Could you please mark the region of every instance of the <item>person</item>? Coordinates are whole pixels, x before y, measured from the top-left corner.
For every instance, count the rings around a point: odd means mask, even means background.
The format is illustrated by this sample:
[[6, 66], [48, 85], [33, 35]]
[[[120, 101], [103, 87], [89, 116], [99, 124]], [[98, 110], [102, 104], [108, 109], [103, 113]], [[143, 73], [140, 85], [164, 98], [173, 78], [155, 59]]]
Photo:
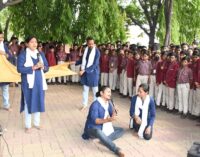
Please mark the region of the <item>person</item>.
[[[55, 49], [56, 48], [52, 45], [49, 46], [49, 51], [47, 52], [45, 56], [47, 60], [49, 67], [57, 65], [56, 64]], [[53, 78], [48, 79], [48, 83], [51, 84], [49, 83], [55, 84], [56, 80], [55, 77]]]
[[111, 55], [109, 59], [109, 85], [111, 89], [111, 90], [115, 91], [116, 90], [117, 80], [117, 72], [118, 62], [118, 58], [115, 50], [114, 48], [111, 52]]
[[[4, 109], [8, 111], [11, 111], [9, 99], [9, 83], [0, 83], [0, 87], [2, 91], [3, 106], [3, 110]], [[6, 57], [7, 59], [12, 55], [9, 52], [8, 48], [4, 42], [3, 43], [4, 39], [4, 35], [3, 32], [0, 32], [0, 55], [2, 55]]]
[[190, 86], [192, 83], [193, 79], [193, 75], [192, 71], [188, 66], [190, 58], [186, 56], [187, 57], [182, 58], [181, 61], [181, 66], [178, 71], [177, 76], [177, 88], [179, 104], [178, 103], [179, 113], [184, 113], [180, 116], [183, 118], [185, 118], [187, 117], [189, 105], [188, 104], [189, 100], [189, 96]]
[[81, 69], [79, 73], [81, 77], [81, 83], [83, 86], [83, 105], [81, 109], [82, 110], [86, 109], [87, 108], [88, 100], [89, 89], [90, 87], [92, 88], [94, 100], [96, 100], [96, 93], [98, 90], [99, 77], [100, 73], [99, 67], [100, 53], [98, 49], [98, 48], [95, 47], [94, 40], [92, 37], [88, 37], [87, 40], [87, 46], [84, 52], [82, 59]]
[[[78, 61], [80, 59], [78, 45], [76, 44], [74, 44], [73, 48], [70, 53], [70, 62], [74, 62], [74, 63], [70, 64], [70, 66], [71, 70], [76, 72], [79, 73], [80, 69], [80, 65], [75, 65], [75, 62]], [[72, 78], [71, 79], [73, 83], [78, 83], [80, 79], [79, 80], [79, 75], [72, 75]]]
[[110, 59], [109, 54], [109, 49], [105, 49], [100, 57], [100, 68], [101, 82], [101, 86], [106, 86], [108, 85], [108, 81], [109, 75], [108, 76], [109, 72], [109, 57]]
[[148, 84], [144, 83], [142, 84], [140, 84], [138, 90], [138, 94], [132, 97], [131, 101], [130, 112], [130, 117], [134, 118], [133, 119], [133, 126], [134, 130], [138, 132], [139, 139], [140, 138], [144, 138], [145, 140], [149, 140], [152, 138], [153, 126], [155, 118], [156, 112], [155, 107], [155, 103], [153, 97], [149, 96], [149, 88]]
[[[189, 101], [189, 112], [190, 112], [192, 116], [190, 117], [193, 119], [197, 119], [198, 116], [200, 116], [200, 106], [198, 101], [196, 101], [196, 97], [199, 97], [199, 95], [196, 95], [196, 94], [198, 90], [195, 89], [199, 86], [196, 86], [195, 87], [195, 83], [198, 79], [198, 63], [200, 60], [199, 58], [200, 54], [199, 50], [194, 50], [193, 54], [192, 59], [193, 60], [191, 65], [190, 66], [191, 70], [192, 68], [193, 74], [193, 79], [189, 95], [190, 96]], [[198, 85], [198, 83], [196, 84], [197, 85]]]
[[173, 52], [169, 54], [170, 58], [170, 62], [167, 69], [165, 77], [164, 83], [166, 86], [166, 94], [167, 106], [168, 112], [173, 112], [177, 110], [174, 110], [175, 106], [175, 93], [177, 77], [178, 69], [179, 69], [179, 65], [177, 61], [177, 57], [176, 53]]
[[[58, 48], [58, 50], [56, 54], [57, 62], [58, 65], [63, 64], [65, 61], [66, 63], [67, 58], [67, 54], [64, 50], [64, 45], [59, 45]], [[58, 83], [61, 84], [62, 82], [62, 78], [63, 78], [64, 83], [63, 81], [63, 83], [66, 84], [67, 84], [67, 76], [65, 76], [61, 77], [58, 77]]]
[[125, 93], [122, 94], [126, 95], [128, 91], [129, 94], [130, 99], [131, 98], [133, 94], [133, 80], [135, 73], [134, 75], [135, 67], [135, 61], [133, 57], [133, 53], [132, 51], [128, 51], [128, 57], [126, 70], [127, 78], [127, 87], [125, 87]]
[[152, 69], [152, 65], [150, 60], [149, 59], [149, 54], [147, 50], [143, 49], [142, 50], [142, 58], [138, 63], [136, 68], [138, 72], [138, 75], [136, 79], [136, 91], [138, 91], [138, 88], [141, 83], [148, 83], [149, 85], [150, 80], [150, 76]]
[[158, 63], [156, 67], [156, 84], [158, 88], [158, 91], [156, 99], [156, 105], [159, 106], [161, 105], [163, 110], [165, 107], [166, 98], [165, 97], [165, 91], [164, 78], [167, 68], [167, 52], [163, 51], [162, 51], [161, 55], [161, 59]]
[[97, 138], [108, 148], [116, 154], [121, 157], [123, 157], [125, 153], [122, 153], [121, 149], [114, 144], [113, 141], [114, 140], [121, 137], [122, 136], [124, 131], [122, 128], [118, 127], [113, 127], [112, 123], [116, 118], [116, 111], [113, 105], [110, 100], [111, 100], [111, 89], [107, 86], [102, 86], [96, 94], [97, 98], [92, 104], [89, 109], [89, 111], [85, 125], [84, 132], [81, 137], [86, 140], [90, 138]]
[[11, 53], [10, 62], [14, 65], [16, 66], [17, 62], [17, 58], [19, 51], [18, 38], [13, 36], [11, 38], [11, 42], [10, 40], [11, 44], [9, 45], [9, 49]]
[[45, 79], [44, 72], [47, 72], [49, 68], [48, 65], [47, 61], [44, 55], [44, 53], [38, 51], [37, 48], [37, 41], [36, 37], [32, 36], [31, 36], [26, 39], [27, 48], [24, 51], [19, 54], [18, 58], [17, 69], [20, 74], [21, 72], [21, 90], [22, 94], [21, 101], [21, 105], [20, 112], [24, 111], [25, 115], [25, 132], [30, 134], [31, 130], [31, 116], [32, 112], [34, 115], [34, 119], [33, 124], [36, 129], [41, 129], [40, 124], [40, 112], [44, 112], [45, 110], [45, 104], [44, 99], [45, 95], [45, 91], [47, 88], [47, 84]]

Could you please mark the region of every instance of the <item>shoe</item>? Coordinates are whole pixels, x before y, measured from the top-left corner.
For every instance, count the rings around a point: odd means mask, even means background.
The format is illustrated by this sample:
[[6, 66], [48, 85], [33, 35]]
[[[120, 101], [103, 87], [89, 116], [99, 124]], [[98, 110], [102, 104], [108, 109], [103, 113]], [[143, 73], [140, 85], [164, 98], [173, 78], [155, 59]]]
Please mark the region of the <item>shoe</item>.
[[179, 111], [175, 109], [174, 108], [172, 113], [175, 115], [178, 113], [179, 113]]
[[80, 111], [83, 111], [87, 109], [87, 107], [88, 106], [84, 105], [80, 108]]
[[175, 115], [182, 115], [184, 113], [182, 112], [179, 112], [175, 113]]
[[31, 134], [31, 128], [25, 128], [25, 133], [29, 134], [30, 132]]
[[33, 127], [38, 130], [42, 130], [42, 127], [40, 126], [36, 126], [34, 125]]
[[181, 117], [183, 119], [185, 119], [187, 116], [187, 114], [182, 114]]
[[5, 110], [9, 112], [13, 111], [12, 110], [10, 107], [8, 108], [3, 107], [3, 110]]

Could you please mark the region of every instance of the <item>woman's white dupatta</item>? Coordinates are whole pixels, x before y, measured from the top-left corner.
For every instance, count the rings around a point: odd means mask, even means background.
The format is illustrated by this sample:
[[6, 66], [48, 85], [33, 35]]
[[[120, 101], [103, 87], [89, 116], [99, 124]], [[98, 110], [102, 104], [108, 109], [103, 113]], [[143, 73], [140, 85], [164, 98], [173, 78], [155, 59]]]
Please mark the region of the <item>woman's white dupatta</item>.
[[[26, 50], [26, 61], [24, 65], [26, 67], [32, 67], [34, 65], [32, 59], [32, 58], [37, 59], [37, 53], [39, 53], [39, 51], [37, 49], [33, 51], [28, 48]], [[35, 72], [34, 69], [32, 74], [27, 74], [27, 80], [29, 87], [29, 88], [33, 88], [34, 84], [35, 76]], [[43, 90], [47, 90], [47, 85], [44, 74], [43, 70], [41, 69], [42, 76], [43, 86]], [[41, 56], [40, 55], [40, 60], [43, 64], [43, 60]]]
[[135, 108], [135, 115], [138, 116], [140, 115], [140, 108], [142, 111], [142, 122], [139, 129], [138, 134], [139, 137], [142, 138], [143, 138], [143, 134], [147, 125], [147, 120], [149, 105], [150, 101], [150, 97], [148, 94], [145, 99], [143, 105], [142, 103], [142, 99], [138, 96], [137, 96]]
[[96, 49], [96, 47], [93, 47], [90, 53], [89, 58], [86, 66], [86, 58], [88, 51], [88, 47], [86, 47], [86, 48], [83, 55], [82, 61], [81, 70], [85, 70], [85, 68], [87, 68], [91, 66], [92, 65], [93, 65], [95, 57]]
[[[112, 122], [107, 122], [103, 124], [102, 130], [106, 136], [108, 136], [114, 132], [114, 128], [113, 127]], [[108, 109], [109, 107], [109, 103], [107, 102], [106, 104], [104, 101], [100, 96], [99, 98], [98, 96], [97, 101], [99, 101], [99, 102], [104, 109], [105, 110], [104, 119], [106, 119], [109, 115]]]

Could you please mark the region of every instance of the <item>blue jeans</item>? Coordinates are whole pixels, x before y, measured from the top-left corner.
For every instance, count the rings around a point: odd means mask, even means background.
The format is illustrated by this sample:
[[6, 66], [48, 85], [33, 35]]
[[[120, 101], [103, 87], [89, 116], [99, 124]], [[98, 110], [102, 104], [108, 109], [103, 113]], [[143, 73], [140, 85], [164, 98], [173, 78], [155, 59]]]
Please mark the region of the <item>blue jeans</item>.
[[93, 129], [91, 128], [87, 130], [87, 134], [88, 133], [90, 137], [94, 137], [99, 139], [105, 146], [115, 153], [118, 154], [120, 149], [113, 143], [113, 139], [114, 140], [121, 137], [122, 136], [124, 132], [123, 128], [118, 127], [114, 127], [114, 131], [111, 135], [107, 136], [101, 131], [103, 130], [97, 129]]
[[9, 85], [2, 85], [4, 86], [0, 86], [2, 91], [3, 101], [3, 107], [8, 109], [10, 107], [9, 98]]
[[[90, 87], [89, 86], [83, 85], [83, 105], [86, 106], [88, 105], [88, 101], [89, 89]], [[95, 102], [96, 99], [96, 94], [98, 91], [98, 86], [96, 87], [91, 87], [92, 88], [93, 94], [93, 98]]]

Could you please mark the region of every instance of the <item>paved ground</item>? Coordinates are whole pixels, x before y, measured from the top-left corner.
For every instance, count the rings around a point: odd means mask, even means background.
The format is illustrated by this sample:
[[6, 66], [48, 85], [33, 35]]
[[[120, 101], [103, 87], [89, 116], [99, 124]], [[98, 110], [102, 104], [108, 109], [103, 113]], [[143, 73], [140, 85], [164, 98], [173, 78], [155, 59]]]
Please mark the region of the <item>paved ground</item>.
[[[43, 130], [39, 131], [35, 129], [32, 130], [31, 134], [26, 134], [24, 131], [23, 114], [19, 114], [20, 88], [14, 87], [10, 87], [10, 99], [13, 110], [11, 113], [0, 109], [0, 124], [8, 130], [4, 132], [4, 137], [9, 145], [10, 151], [13, 157], [109, 157], [116, 156], [96, 140], [92, 140], [86, 141], [82, 140], [81, 136], [87, 114], [87, 111], [83, 112], [79, 111], [79, 107], [81, 106], [82, 90], [81, 86], [77, 85], [51, 85], [46, 93], [46, 112], [42, 115], [41, 119]], [[115, 141], [116, 144], [123, 149], [127, 157], [186, 157], [187, 151], [190, 147], [193, 141], [200, 141], [200, 127], [196, 125], [198, 122], [186, 119], [182, 119], [178, 116], [172, 115], [163, 111], [157, 110], [157, 115], [154, 127], [153, 138], [151, 141], [146, 141], [139, 139], [136, 134], [128, 129], [129, 117], [129, 109], [130, 103], [128, 98], [121, 98], [117, 93], [113, 93], [115, 102], [118, 106], [119, 110], [118, 120], [114, 124], [122, 127], [125, 129], [125, 133], [123, 137]], [[0, 157], [9, 157], [7, 148], [2, 138], [0, 138]], [[92, 100], [92, 95], [90, 92], [90, 103]]]

